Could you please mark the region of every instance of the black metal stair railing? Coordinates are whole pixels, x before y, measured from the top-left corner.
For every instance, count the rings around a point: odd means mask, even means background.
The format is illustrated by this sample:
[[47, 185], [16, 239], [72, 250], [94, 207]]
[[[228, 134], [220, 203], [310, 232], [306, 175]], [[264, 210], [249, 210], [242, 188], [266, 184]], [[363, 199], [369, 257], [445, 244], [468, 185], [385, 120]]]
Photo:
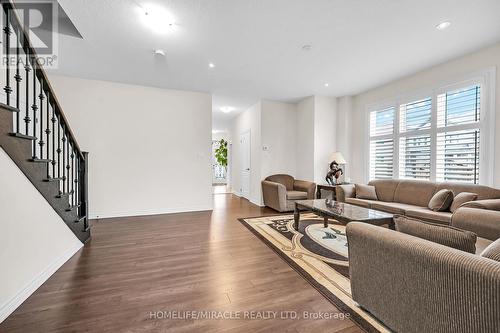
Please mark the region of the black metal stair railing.
[[4, 58], [3, 71], [5, 78], [1, 103], [17, 110], [13, 113], [15, 127], [13, 135], [24, 138], [32, 139], [32, 161], [38, 163], [47, 163], [47, 176], [46, 181], [59, 181], [60, 187], [59, 197], [68, 199], [68, 211], [76, 209], [78, 213], [78, 221], [84, 221], [84, 231], [88, 230], [88, 153], [81, 150], [51, 86], [46, 73], [38, 61], [38, 57], [29, 39], [29, 35], [15, 12], [15, 5], [10, 1], [0, 0], [3, 18], [2, 23]]

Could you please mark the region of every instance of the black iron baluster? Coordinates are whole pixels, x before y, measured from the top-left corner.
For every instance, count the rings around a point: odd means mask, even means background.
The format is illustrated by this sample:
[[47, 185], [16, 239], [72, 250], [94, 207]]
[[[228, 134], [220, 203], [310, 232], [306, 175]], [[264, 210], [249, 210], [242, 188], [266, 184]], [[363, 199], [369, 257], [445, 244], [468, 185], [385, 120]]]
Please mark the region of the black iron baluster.
[[[20, 74], [20, 66], [21, 58], [20, 60], [21, 38], [21, 31], [19, 27], [17, 27], [16, 32], [17, 41], [16, 48], [16, 73], [14, 77], [16, 81], [16, 106], [19, 111], [20, 109], [20, 84], [22, 80], [22, 76]], [[20, 133], [20, 112], [17, 112], [16, 119], [16, 123], [17, 133]]]
[[[40, 108], [39, 107], [40, 113], [40, 137], [39, 141], [40, 153], [40, 159], [43, 159], [43, 148], [45, 144], [44, 139], [43, 141], [44, 127], [44, 116], [43, 109], [44, 111], [43, 104], [44, 97], [43, 92], [43, 80], [41, 80], [40, 83], [40, 93], [38, 97], [39, 98]], [[48, 126], [48, 122], [47, 120], [47, 124]]]
[[26, 110], [26, 114], [24, 119], [26, 128], [26, 135], [29, 135], [29, 125], [31, 121], [31, 119], [29, 115], [29, 107], [30, 109], [29, 102], [29, 74], [31, 70], [29, 62], [29, 51], [27, 47], [26, 46], [27, 41], [25, 40], [24, 42], [25, 46], [26, 58], [25, 67], [24, 65], [26, 76], [26, 95], [25, 97], [26, 101], [25, 106]]
[[[52, 177], [55, 178], [57, 177], [55, 168], [56, 166], [56, 158], [55, 153], [56, 155], [55, 140], [55, 134], [56, 136], [55, 129], [55, 125], [57, 118], [56, 120], [55, 110], [53, 106], [52, 107], [52, 120], [51, 118], [52, 126], [52, 159], [51, 163], [52, 165]], [[47, 101], [47, 105], [50, 105], [50, 99], [48, 96]]]
[[[57, 147], [57, 178], [61, 178], [61, 128], [62, 126], [60, 117], [58, 117], [58, 123], [57, 130], [58, 134]], [[54, 107], [54, 111], [55, 113], [55, 109]]]
[[10, 96], [12, 92], [12, 88], [10, 86], [10, 37], [12, 32], [10, 28], [10, 10], [6, 7], [4, 7], [4, 30], [3, 28], [4, 34], [5, 45], [6, 69], [6, 85], [4, 88], [6, 95], [6, 104], [10, 106]]
[[84, 218], [84, 226], [83, 231], [87, 232], [89, 227], [88, 218], [89, 213], [88, 200], [88, 152], [82, 152], [83, 156], [83, 162], [81, 174], [81, 188], [82, 194], [81, 198], [82, 204], [81, 211]]
[[37, 80], [36, 75], [37, 70], [35, 62], [32, 62], [33, 72], [33, 103], [32, 107], [33, 113], [33, 137], [35, 138], [33, 141], [33, 159], [37, 159], [37, 151], [36, 142], [38, 139], [36, 132], [37, 116], [36, 111], [37, 113], [38, 108], [37, 104], [36, 83]]
[[74, 179], [75, 181], [74, 174], [74, 156], [75, 158], [74, 151], [74, 145], [72, 145], [71, 148], [71, 170], [71, 191], [72, 195], [71, 198], [72, 206], [76, 205], [75, 204], [75, 186]]
[[[71, 191], [70, 180], [71, 182], [70, 175], [70, 150], [69, 152], [70, 146], [70, 141], [69, 132], [68, 134], [68, 138], [66, 142], [67, 147], [66, 148], [67, 159], [66, 160], [66, 173], [67, 179], [66, 177], [67, 185], [67, 190], [71, 195]], [[68, 199], [70, 199], [69, 197]]]
[[[45, 131], [46, 135], [46, 159], [50, 161], [50, 135], [51, 133], [50, 124], [49, 99], [48, 90], [44, 93], [47, 94], [46, 109], [46, 127]], [[50, 167], [51, 166], [47, 165], [47, 178], [50, 178]]]
[[80, 183], [81, 171], [80, 167], [81, 159], [80, 154], [81, 153], [77, 152], [76, 167], [76, 174], [75, 185], [76, 201], [75, 199], [76, 204], [80, 206], [80, 207], [78, 210], [79, 213], [78, 216], [81, 217], [81, 213], [80, 190]]
[[62, 168], [63, 178], [62, 176], [63, 182], [63, 193], [66, 193], [66, 177], [65, 173], [66, 159], [65, 160], [66, 154], [66, 139], [65, 128], [65, 124], [63, 124], [62, 131], [63, 136], [62, 139], [62, 151], [63, 159]]

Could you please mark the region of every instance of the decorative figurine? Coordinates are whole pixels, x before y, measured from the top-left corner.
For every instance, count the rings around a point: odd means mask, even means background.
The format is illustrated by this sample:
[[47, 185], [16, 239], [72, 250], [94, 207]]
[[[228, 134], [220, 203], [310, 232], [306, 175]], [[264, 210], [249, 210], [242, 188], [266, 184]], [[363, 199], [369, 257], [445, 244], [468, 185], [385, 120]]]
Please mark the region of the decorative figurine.
[[330, 170], [327, 174], [326, 179], [329, 185], [335, 186], [340, 184], [338, 179], [343, 175], [343, 171], [340, 167], [339, 169], [339, 164], [335, 161], [333, 161], [330, 165]]

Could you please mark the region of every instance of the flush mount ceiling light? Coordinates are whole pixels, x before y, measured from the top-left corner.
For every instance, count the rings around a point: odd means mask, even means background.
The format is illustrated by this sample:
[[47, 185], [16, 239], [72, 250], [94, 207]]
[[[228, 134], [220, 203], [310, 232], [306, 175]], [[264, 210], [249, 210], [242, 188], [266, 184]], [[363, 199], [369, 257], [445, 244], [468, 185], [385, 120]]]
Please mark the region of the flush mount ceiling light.
[[156, 50], [154, 50], [154, 55], [160, 56], [164, 57], [166, 54], [164, 50], [158, 49]]
[[228, 107], [221, 107], [220, 110], [225, 113], [229, 113], [235, 110], [233, 109], [235, 108], [230, 107], [226, 106]]
[[325, 83], [324, 85], [325, 87], [329, 87], [329, 83]]
[[209, 63], [208, 67], [209, 65], [209, 68], [215, 68], [215, 64], [213, 63]]
[[176, 23], [174, 17], [168, 11], [161, 7], [157, 6], [150, 6], [146, 7], [140, 8], [139, 12], [143, 22], [146, 26], [156, 33], [163, 34], [171, 32], [175, 30]]
[[440, 30], [444, 30], [448, 28], [449, 26], [450, 28], [451, 22], [449, 21], [445, 21], [441, 23], [436, 26], [436, 29]]

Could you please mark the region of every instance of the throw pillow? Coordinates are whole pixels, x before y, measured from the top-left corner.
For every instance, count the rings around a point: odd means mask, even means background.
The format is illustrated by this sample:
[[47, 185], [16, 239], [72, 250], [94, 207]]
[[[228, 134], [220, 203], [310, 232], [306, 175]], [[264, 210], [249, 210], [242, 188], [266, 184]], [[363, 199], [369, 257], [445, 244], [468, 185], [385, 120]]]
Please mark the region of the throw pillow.
[[464, 192], [460, 193], [454, 198], [450, 208], [450, 211], [453, 213], [464, 204], [469, 202], [474, 201], [478, 198], [478, 195], [474, 193], [473, 193]]
[[489, 245], [481, 254], [481, 256], [487, 258], [500, 262], [500, 239], [499, 239]]
[[394, 218], [396, 229], [397, 231], [434, 242], [443, 245], [467, 252], [475, 254], [476, 248], [477, 235], [472, 232], [463, 230], [449, 226], [432, 223], [410, 218], [403, 216], [397, 216]]
[[356, 198], [360, 199], [373, 200], [378, 200], [378, 199], [375, 187], [373, 186], [368, 185], [356, 184], [355, 186], [356, 194]]
[[439, 191], [433, 196], [429, 202], [428, 207], [430, 209], [433, 211], [438, 212], [447, 211], [450, 207], [453, 201], [454, 195], [452, 191], [450, 190], [444, 189]]

